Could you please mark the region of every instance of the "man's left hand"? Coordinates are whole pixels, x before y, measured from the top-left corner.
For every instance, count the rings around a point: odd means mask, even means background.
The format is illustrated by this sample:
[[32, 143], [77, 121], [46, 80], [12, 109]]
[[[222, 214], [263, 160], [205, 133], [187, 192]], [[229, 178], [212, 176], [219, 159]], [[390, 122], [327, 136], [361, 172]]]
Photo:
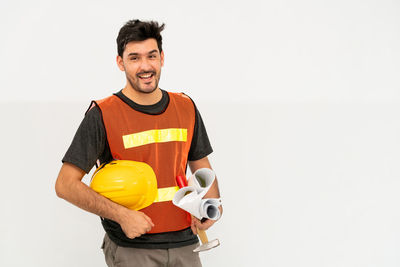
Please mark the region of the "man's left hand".
[[[197, 229], [202, 230], [206, 230], [212, 226], [216, 221], [217, 220], [206, 219], [200, 220], [193, 216], [191, 216], [192, 219], [191, 224], [191, 228], [194, 234], [197, 235]], [[222, 216], [222, 206], [219, 206], [219, 208]]]
[[191, 228], [194, 234], [197, 235], [197, 229], [202, 230], [206, 230], [212, 226], [216, 221], [214, 220], [207, 219], [202, 222], [202, 221], [192, 216], [192, 219]]

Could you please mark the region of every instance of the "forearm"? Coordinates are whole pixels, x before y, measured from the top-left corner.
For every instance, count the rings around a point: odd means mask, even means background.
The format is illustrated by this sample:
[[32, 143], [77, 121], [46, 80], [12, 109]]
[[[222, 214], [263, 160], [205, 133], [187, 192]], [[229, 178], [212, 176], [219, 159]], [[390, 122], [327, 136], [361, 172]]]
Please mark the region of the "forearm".
[[[192, 216], [192, 223], [191, 228], [194, 234], [197, 234], [198, 229], [202, 230], [206, 230], [213, 225], [216, 221], [212, 220], [206, 220], [202, 221]], [[211, 170], [211, 165], [207, 157], [204, 158], [196, 161], [190, 161], [189, 164], [192, 173], [201, 168], [210, 168]], [[204, 197], [205, 198], [220, 198], [220, 195], [217, 178], [216, 177], [212, 185], [209, 190]], [[222, 205], [219, 206], [220, 213], [222, 216], [223, 210]]]
[[[188, 163], [192, 173], [201, 168], [207, 168], [212, 169], [211, 166], [211, 165], [207, 157], [206, 157], [196, 161], [191, 161]], [[216, 177], [212, 185], [209, 190], [203, 198], [220, 198], [220, 194], [219, 190], [218, 181]], [[219, 207], [221, 214], [223, 213], [222, 205]]]
[[[194, 161], [189, 161], [189, 166], [191, 170], [192, 173], [201, 168], [207, 168], [212, 169], [211, 166], [211, 165], [207, 157], [204, 157], [204, 158]], [[205, 198], [220, 198], [220, 194], [218, 184], [217, 178], [216, 177], [212, 185], [207, 193], [204, 197]]]
[[113, 202], [97, 193], [81, 181], [84, 174], [84, 172], [76, 167], [71, 166], [71, 164], [64, 164], [57, 179], [56, 186], [56, 192], [58, 196], [79, 207], [87, 211], [106, 218], [119, 222], [120, 218], [126, 209], [126, 208]]
[[[216, 177], [213, 183], [208, 192], [207, 192], [203, 198], [205, 199], [210, 198], [220, 198], [220, 194], [218, 184], [217, 178]], [[223, 208], [221, 204], [218, 208], [219, 208], [221, 216], [222, 216], [223, 210]]]
[[204, 198], [220, 198], [220, 194], [218, 185], [218, 181], [216, 177], [213, 183], [209, 189], [209, 191], [205, 194]]
[[59, 193], [57, 190], [57, 195], [80, 208], [104, 218], [107, 218], [117, 222], [121, 219], [121, 216], [126, 208], [111, 201], [97, 193], [81, 181], [75, 181], [68, 184], [64, 185], [62, 191], [61, 189]]

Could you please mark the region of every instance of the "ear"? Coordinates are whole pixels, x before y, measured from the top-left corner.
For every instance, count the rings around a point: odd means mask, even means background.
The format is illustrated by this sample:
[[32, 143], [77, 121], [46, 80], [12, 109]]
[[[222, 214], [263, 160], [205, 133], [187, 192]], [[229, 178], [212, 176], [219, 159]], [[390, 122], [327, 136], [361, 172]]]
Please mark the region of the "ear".
[[161, 67], [163, 67], [164, 63], [164, 51], [162, 51], [160, 56], [161, 58]]
[[116, 60], [118, 67], [121, 71], [125, 71], [125, 69], [122, 57], [118, 55], [116, 58]]

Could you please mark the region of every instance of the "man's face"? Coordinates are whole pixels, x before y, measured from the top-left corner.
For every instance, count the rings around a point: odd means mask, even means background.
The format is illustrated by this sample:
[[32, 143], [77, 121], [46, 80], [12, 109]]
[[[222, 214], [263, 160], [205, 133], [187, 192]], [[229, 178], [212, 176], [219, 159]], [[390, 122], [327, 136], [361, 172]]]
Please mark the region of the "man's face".
[[123, 71], [125, 71], [126, 77], [132, 88], [138, 92], [143, 93], [151, 93], [158, 88], [158, 85], [161, 73], [161, 68], [164, 62], [164, 56], [163, 52], [160, 53], [155, 39], [151, 38], [143, 41], [132, 41], [127, 44], [123, 53], [123, 57], [118, 56], [117, 61], [118, 67]]

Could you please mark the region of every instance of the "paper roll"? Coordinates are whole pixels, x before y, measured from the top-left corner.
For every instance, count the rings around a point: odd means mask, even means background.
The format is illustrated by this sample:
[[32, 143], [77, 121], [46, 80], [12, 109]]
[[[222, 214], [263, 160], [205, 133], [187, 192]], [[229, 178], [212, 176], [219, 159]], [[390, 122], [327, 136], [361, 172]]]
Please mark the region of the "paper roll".
[[199, 211], [202, 218], [205, 218], [213, 220], [218, 220], [220, 217], [221, 216], [219, 208], [218, 208], [221, 204], [221, 203], [220, 199], [203, 199], [200, 205]]
[[201, 168], [196, 171], [193, 175], [189, 177], [188, 184], [189, 186], [193, 186], [202, 197], [207, 193], [213, 183], [215, 179], [215, 172], [212, 170], [208, 168]]
[[220, 199], [202, 199], [202, 194], [199, 194], [193, 186], [190, 186], [179, 189], [172, 200], [173, 204], [184, 210], [188, 212], [194, 216], [199, 219], [205, 218], [214, 220], [218, 220], [220, 216], [220, 212], [218, 208], [221, 204]]

